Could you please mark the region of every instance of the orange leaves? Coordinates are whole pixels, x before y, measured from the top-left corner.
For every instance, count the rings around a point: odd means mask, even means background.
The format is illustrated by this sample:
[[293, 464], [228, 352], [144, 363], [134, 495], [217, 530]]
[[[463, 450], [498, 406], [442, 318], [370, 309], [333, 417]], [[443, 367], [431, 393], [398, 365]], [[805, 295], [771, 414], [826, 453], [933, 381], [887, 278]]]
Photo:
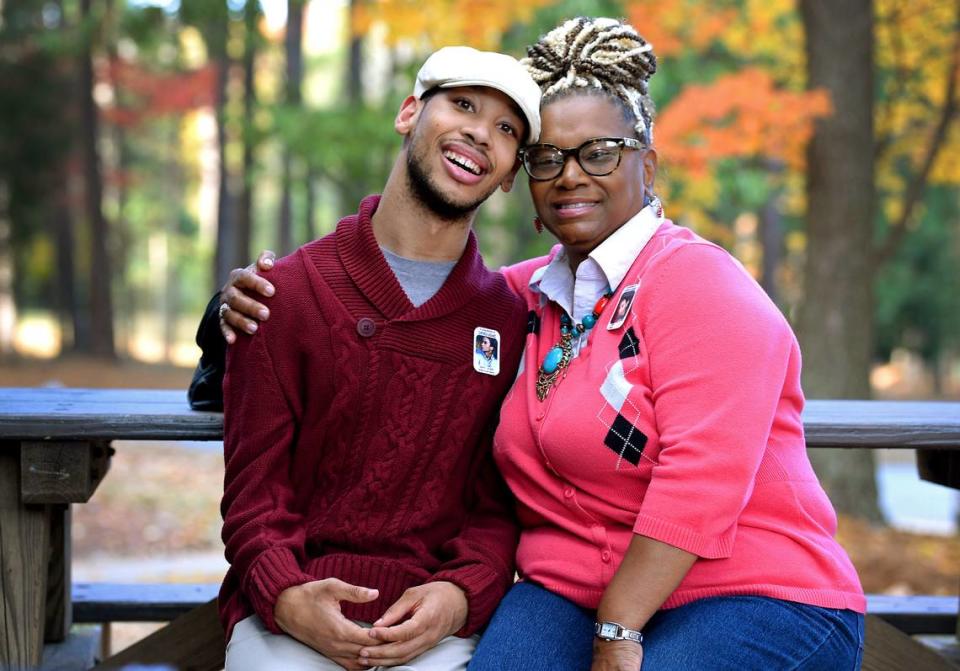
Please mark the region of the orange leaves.
[[628, 20], [648, 42], [652, 44], [658, 56], [663, 57], [678, 53], [687, 48], [702, 50], [724, 33], [738, 16], [736, 10], [729, 8], [717, 8], [708, 3], [698, 2], [694, 3], [689, 0], [636, 0], [629, 5]]
[[757, 67], [749, 67], [723, 76], [709, 85], [688, 85], [661, 114], [655, 129], [655, 139], [660, 150], [671, 162], [693, 173], [704, 175], [712, 161], [727, 158], [745, 158], [759, 156], [778, 158], [795, 168], [802, 165], [804, 148], [812, 133], [814, 119], [831, 113], [829, 98], [825, 92], [794, 92], [778, 89], [769, 73]]
[[432, 46], [466, 44], [477, 48], [496, 49], [504, 32], [516, 22], [530, 20], [535, 9], [550, 4], [552, 0], [369, 0], [357, 4], [353, 18], [354, 32], [365, 35], [377, 25], [385, 27], [387, 43], [394, 44], [404, 41], [425, 42]]
[[180, 113], [203, 106], [212, 106], [216, 81], [216, 68], [209, 64], [196, 70], [176, 73], [156, 73], [131, 62], [115, 59], [108, 63], [105, 72], [99, 72], [102, 83], [115, 88], [114, 95], [119, 92], [128, 97], [132, 96], [135, 100], [134, 104], [113, 105], [102, 110], [105, 118], [116, 125], [131, 126], [139, 124], [146, 118]]

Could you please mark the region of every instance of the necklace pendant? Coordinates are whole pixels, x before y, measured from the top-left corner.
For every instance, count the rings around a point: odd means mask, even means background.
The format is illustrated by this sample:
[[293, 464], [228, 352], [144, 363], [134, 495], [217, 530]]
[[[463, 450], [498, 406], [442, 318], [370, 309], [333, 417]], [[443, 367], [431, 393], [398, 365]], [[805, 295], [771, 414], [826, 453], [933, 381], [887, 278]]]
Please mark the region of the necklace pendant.
[[538, 371], [538, 376], [536, 386], [537, 395], [540, 402], [545, 399], [551, 387], [555, 385], [557, 381], [565, 371], [571, 359], [572, 349], [572, 335], [568, 332], [561, 335], [560, 341], [547, 353], [541, 366]]
[[541, 366], [541, 369], [544, 373], [551, 374], [558, 370], [558, 368], [563, 358], [563, 350], [561, 346], [554, 346], [546, 355]]

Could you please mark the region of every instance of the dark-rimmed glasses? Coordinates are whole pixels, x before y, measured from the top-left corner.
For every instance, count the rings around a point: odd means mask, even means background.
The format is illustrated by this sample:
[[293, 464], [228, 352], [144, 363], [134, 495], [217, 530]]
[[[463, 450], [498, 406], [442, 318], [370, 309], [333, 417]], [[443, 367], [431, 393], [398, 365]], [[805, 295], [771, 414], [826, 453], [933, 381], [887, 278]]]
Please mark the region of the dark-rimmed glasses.
[[576, 147], [563, 149], [551, 144], [542, 143], [529, 145], [517, 152], [527, 173], [534, 181], [544, 181], [554, 179], [560, 175], [569, 156], [574, 156], [582, 170], [592, 176], [605, 176], [615, 171], [619, 166], [624, 148], [631, 149], [639, 149], [644, 146], [639, 140], [632, 138], [593, 138]]

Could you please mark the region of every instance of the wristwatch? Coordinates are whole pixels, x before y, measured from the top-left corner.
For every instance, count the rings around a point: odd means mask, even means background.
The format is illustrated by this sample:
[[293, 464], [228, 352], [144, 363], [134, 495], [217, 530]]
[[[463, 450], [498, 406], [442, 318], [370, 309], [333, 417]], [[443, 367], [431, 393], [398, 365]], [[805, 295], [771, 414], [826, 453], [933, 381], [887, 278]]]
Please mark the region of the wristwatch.
[[604, 621], [602, 622], [595, 622], [595, 636], [602, 640], [611, 641], [628, 640], [642, 644], [643, 640], [642, 632], [629, 629], [615, 622]]

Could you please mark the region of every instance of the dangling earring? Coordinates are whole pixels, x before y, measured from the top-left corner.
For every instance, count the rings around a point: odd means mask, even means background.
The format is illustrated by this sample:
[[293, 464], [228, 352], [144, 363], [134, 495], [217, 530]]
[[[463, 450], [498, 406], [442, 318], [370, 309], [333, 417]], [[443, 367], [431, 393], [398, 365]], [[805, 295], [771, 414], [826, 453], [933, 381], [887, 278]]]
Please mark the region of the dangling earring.
[[544, 227], [542, 220], [536, 215], [533, 220], [533, 224], [538, 234], [542, 234]]
[[651, 205], [655, 207], [657, 217], [662, 219], [664, 215], [662, 203], [659, 198], [656, 194], [651, 193], [648, 199], [648, 205]]

